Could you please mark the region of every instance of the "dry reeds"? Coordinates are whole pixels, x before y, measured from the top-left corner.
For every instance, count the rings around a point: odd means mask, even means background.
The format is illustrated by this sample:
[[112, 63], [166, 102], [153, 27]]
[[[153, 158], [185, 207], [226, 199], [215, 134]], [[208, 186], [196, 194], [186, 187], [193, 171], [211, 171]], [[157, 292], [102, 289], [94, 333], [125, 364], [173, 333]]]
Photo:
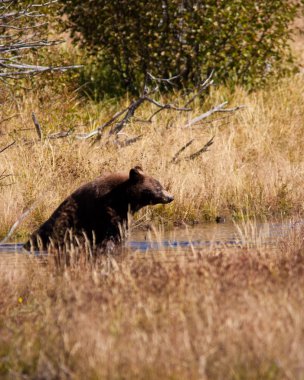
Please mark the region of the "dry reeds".
[[303, 275], [304, 267], [303, 228], [295, 223], [295, 228], [276, 251], [269, 254], [260, 247], [256, 249], [227, 249], [207, 252], [194, 250], [186, 252], [178, 250], [173, 253], [134, 253], [113, 257], [102, 256], [96, 262], [80, 259], [67, 267], [53, 264], [51, 258], [45, 264], [34, 258], [6, 268], [0, 279], [1, 298], [0, 371], [2, 378], [85, 379], [245, 379], [286, 379], [301, 380], [304, 375]]
[[[146, 209], [139, 217], [148, 220], [160, 221], [166, 224], [183, 221], [196, 221], [213, 220], [216, 215], [224, 214], [236, 218], [245, 216], [270, 218], [275, 215], [284, 216], [303, 212], [303, 188], [304, 164], [302, 150], [304, 139], [303, 109], [304, 105], [304, 79], [301, 75], [282, 80], [276, 86], [250, 94], [238, 88], [233, 94], [222, 88], [213, 90], [203, 106], [197, 102], [193, 112], [176, 115], [175, 111], [163, 111], [149, 124], [134, 121], [124, 129], [120, 139], [129, 138], [142, 134], [142, 138], [130, 145], [122, 147], [113, 140], [102, 139], [93, 145], [91, 141], [78, 141], [72, 135], [61, 139], [39, 141], [31, 117], [34, 110], [45, 134], [72, 128], [76, 133], [93, 130], [130, 101], [126, 99], [117, 104], [106, 102], [98, 104], [81, 99], [67, 91], [53, 94], [49, 87], [41, 94], [32, 93], [5, 103], [3, 117], [16, 116], [3, 123], [1, 142], [5, 146], [14, 139], [16, 143], [1, 154], [0, 171], [12, 175], [0, 182], [1, 188], [0, 195], [1, 235], [5, 233], [23, 211], [38, 199], [38, 206], [25, 225], [17, 230], [23, 236], [46, 219], [58, 204], [79, 185], [107, 171], [127, 171], [135, 164], [141, 164], [146, 172], [158, 178], [175, 196], [175, 202], [168, 206]], [[231, 106], [245, 104], [245, 108], [230, 116], [220, 114], [201, 124], [186, 128], [187, 120], [207, 109], [228, 99]], [[202, 147], [214, 135], [214, 145], [194, 160], [183, 159]], [[137, 116], [146, 120], [153, 111], [153, 104], [146, 104]], [[175, 154], [191, 139], [195, 140], [180, 157], [177, 163], [171, 162]], [[181, 94], [177, 94], [174, 102], [178, 105]]]

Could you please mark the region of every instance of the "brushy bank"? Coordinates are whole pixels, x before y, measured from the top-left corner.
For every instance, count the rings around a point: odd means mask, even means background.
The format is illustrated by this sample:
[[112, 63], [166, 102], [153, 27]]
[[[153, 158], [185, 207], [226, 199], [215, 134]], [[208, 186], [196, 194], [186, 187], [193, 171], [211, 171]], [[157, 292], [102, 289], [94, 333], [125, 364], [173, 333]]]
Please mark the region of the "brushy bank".
[[[1, 236], [5, 235], [9, 228], [24, 210], [37, 201], [37, 207], [16, 232], [22, 237], [48, 217], [57, 205], [79, 185], [107, 171], [127, 171], [135, 164], [141, 164], [146, 172], [158, 178], [175, 196], [175, 200], [171, 205], [146, 209], [138, 217], [138, 224], [144, 224], [150, 220], [167, 224], [211, 220], [222, 214], [235, 218], [246, 216], [270, 218], [277, 215], [286, 216], [303, 212], [303, 188], [304, 162], [302, 148], [304, 144], [304, 78], [301, 74], [282, 80], [265, 90], [249, 94], [240, 88], [233, 93], [224, 88], [213, 88], [205, 104], [195, 103], [194, 112], [177, 114], [173, 111], [163, 111], [149, 124], [134, 121], [125, 128], [119, 138], [121, 140], [142, 134], [142, 139], [124, 148], [111, 140], [102, 139], [93, 144], [94, 140], [78, 141], [72, 136], [61, 139], [39, 141], [30, 115], [34, 110], [45, 134], [71, 128], [76, 132], [88, 132], [107, 120], [116, 112], [129, 104], [130, 99], [97, 103], [80, 98], [76, 92], [72, 93], [63, 85], [54, 91], [45, 84], [43, 91], [31, 92], [8, 101], [4, 90], [3, 97], [6, 101], [3, 107], [0, 141], [2, 147], [14, 140], [16, 144], [0, 154], [0, 171], [11, 176], [0, 181], [0, 196]], [[245, 108], [232, 115], [216, 114], [211, 122], [184, 128], [186, 121], [228, 99], [231, 106], [245, 104]], [[196, 140], [180, 157], [185, 157], [204, 145], [214, 135], [214, 143], [209, 150], [193, 160], [182, 159], [176, 164], [170, 162], [177, 151], [191, 139]], [[148, 118], [154, 109], [152, 104], [145, 104], [137, 117]], [[175, 94], [173, 101], [183, 104], [180, 94]]]
[[303, 380], [304, 341], [303, 308], [304, 264], [303, 227], [296, 225], [290, 236], [278, 244], [279, 249], [270, 252], [261, 247], [256, 249], [221, 249], [202, 252], [196, 250], [191, 252], [175, 251], [171, 253], [130, 253], [121, 257], [100, 257], [94, 264], [81, 260], [67, 268], [56, 268], [51, 259], [45, 265], [37, 259], [18, 255], [20, 262], [15, 266], [0, 266], [1, 311], [0, 316], [0, 378], [5, 379], [175, 379], [280, 380], [286, 379]]

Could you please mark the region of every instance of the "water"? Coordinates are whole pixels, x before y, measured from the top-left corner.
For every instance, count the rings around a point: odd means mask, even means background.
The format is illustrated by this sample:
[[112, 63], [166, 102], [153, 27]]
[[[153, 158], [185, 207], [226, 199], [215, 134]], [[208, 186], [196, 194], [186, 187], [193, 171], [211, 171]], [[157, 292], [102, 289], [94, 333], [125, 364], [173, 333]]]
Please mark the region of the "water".
[[296, 222], [292, 221], [288, 221], [272, 223], [246, 223], [238, 225], [233, 223], [215, 224], [203, 224], [192, 227], [182, 228], [179, 227], [169, 231], [165, 231], [164, 234], [151, 231], [146, 232], [140, 231], [132, 233], [132, 239], [127, 243], [132, 249], [136, 249], [141, 251], [154, 250], [173, 250], [177, 248], [197, 248], [199, 249], [221, 247], [241, 247], [274, 246], [278, 241], [282, 239], [294, 228], [300, 225], [304, 225], [304, 220]]
[[[232, 223], [216, 224], [203, 224], [192, 227], [180, 227], [167, 231], [161, 232], [156, 230], [146, 231], [130, 231], [130, 237], [125, 246], [136, 252], [158, 251], [173, 252], [177, 250], [187, 253], [192, 249], [201, 250], [208, 250], [226, 247], [224, 248], [256, 247], [267, 246], [271, 248], [275, 247], [278, 241], [284, 238], [288, 232], [297, 226], [304, 225], [304, 220], [296, 222], [288, 221], [272, 223], [245, 223], [238, 225]], [[26, 260], [30, 255], [23, 248], [21, 243], [10, 243], [0, 245], [0, 268], [3, 267], [18, 265]], [[37, 252], [37, 256], [44, 256], [45, 254]]]

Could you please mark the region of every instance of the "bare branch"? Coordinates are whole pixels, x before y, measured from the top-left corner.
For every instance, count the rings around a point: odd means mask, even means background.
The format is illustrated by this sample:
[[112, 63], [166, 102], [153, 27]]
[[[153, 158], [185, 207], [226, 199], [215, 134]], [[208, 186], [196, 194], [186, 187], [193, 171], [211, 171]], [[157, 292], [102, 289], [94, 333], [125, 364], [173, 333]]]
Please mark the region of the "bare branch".
[[31, 30], [37, 28], [39, 28], [48, 25], [48, 23], [42, 23], [27, 27], [19, 27], [7, 24], [0, 24], [1, 29], [2, 28], [16, 30], [20, 31]]
[[159, 82], [164, 82], [169, 84], [173, 86], [175, 86], [175, 83], [171, 82], [181, 77], [182, 75], [182, 73], [172, 77], [168, 78], [158, 78], [152, 75], [151, 73], [147, 72], [147, 74], [151, 80]]
[[152, 103], [153, 104], [162, 109], [170, 109], [178, 111], [189, 111], [193, 110], [191, 108], [179, 107], [176, 106], [172, 104], [162, 104], [151, 98], [147, 97], [145, 97], [145, 100]]
[[198, 92], [194, 94], [194, 96], [189, 100], [185, 103], [184, 107], [186, 107], [194, 101], [197, 97], [201, 95], [204, 90], [213, 84], [212, 75], [213, 77], [214, 71], [213, 69], [210, 74], [204, 82], [199, 86], [200, 88]]
[[247, 107], [244, 105], [239, 105], [241, 106], [237, 106], [233, 108], [221, 109], [216, 111], [216, 112], [223, 113], [227, 112], [228, 114], [228, 112], [231, 113], [237, 111], [239, 111], [237, 110]]
[[[112, 126], [108, 134], [108, 137], [119, 134], [122, 130], [132, 119], [144, 123], [151, 123], [154, 116], [166, 109], [181, 112], [188, 112], [193, 110], [186, 106], [195, 100], [194, 99], [202, 93], [202, 91], [213, 83], [212, 77], [213, 71], [200, 86], [199, 92], [186, 102], [186, 104], [183, 108], [170, 103], [163, 104], [149, 96], [150, 95], [157, 90], [157, 88], [149, 92], [145, 82], [143, 93], [138, 99], [132, 101], [128, 107], [117, 113], [111, 118], [92, 132], [75, 135], [77, 139], [88, 139], [94, 136], [100, 137], [106, 127]], [[226, 109], [227, 101], [217, 106], [189, 121], [184, 127], [189, 127], [207, 118], [217, 112], [234, 112], [243, 107], [242, 105], [234, 108]], [[137, 110], [144, 102], [148, 102], [154, 105], [158, 108], [147, 120], [142, 120], [134, 117]], [[189, 142], [176, 153], [171, 162], [176, 162], [179, 156], [193, 141], [193, 139]], [[178, 77], [178, 76], [170, 78], [168, 80], [154, 77], [150, 74], [148, 74], [152, 80], [165, 81], [169, 81]], [[204, 151], [200, 150], [198, 154]], [[205, 145], [202, 149], [206, 149]], [[192, 157], [188, 159], [192, 159]]]
[[[188, 156], [183, 158], [185, 160], [192, 160], [196, 158], [203, 153], [207, 151], [208, 151], [208, 149], [214, 142], [214, 135], [202, 148]], [[174, 155], [174, 156], [170, 162], [173, 163], [177, 163], [181, 161], [182, 159], [180, 158], [179, 160], [178, 158], [183, 151], [189, 146], [193, 143], [194, 139], [193, 139], [189, 141]]]
[[[23, 65], [22, 64], [18, 65], [21, 70], [19, 71], [9, 71], [0, 73], [0, 78], [2, 77], [14, 79], [18, 78], [22, 78], [26, 76], [36, 75], [40, 73], [50, 72], [54, 72], [58, 71], [62, 72], [66, 71], [70, 69], [77, 69], [83, 66], [78, 65], [54, 67], [38, 66], [33, 66], [29, 68], [29, 65]], [[18, 66], [16, 65], [5, 65], [8, 67], [15, 68]], [[4, 66], [1, 63], [1, 59], [0, 62], [0, 66]]]
[[116, 119], [126, 112], [129, 108], [129, 106], [121, 111], [117, 112], [112, 118], [103, 124], [93, 131], [89, 133], [79, 134], [76, 135], [76, 138], [81, 140], [90, 138], [96, 135], [100, 135], [103, 130], [107, 127], [113, 124]]
[[54, 0], [40, 4], [33, 4], [32, 7], [38, 8], [48, 6], [53, 4], [58, 3], [58, 0]]
[[215, 113], [222, 112], [234, 112], [240, 109], [246, 107], [244, 106], [239, 106], [232, 108], [228, 109], [224, 109], [224, 108], [228, 103], [226, 100], [225, 102], [219, 105], [214, 107], [208, 111], [189, 121], [185, 126], [185, 127], [189, 127], [199, 122], [204, 119], [205, 119]]
[[207, 151], [208, 151], [208, 149], [214, 142], [214, 135], [201, 149], [196, 152], [192, 154], [187, 158], [185, 159], [192, 160], [196, 158], [201, 154]]
[[189, 141], [183, 146], [183, 147], [178, 150], [178, 151], [174, 156], [171, 161], [171, 163], [176, 163], [178, 158], [183, 151], [189, 146], [193, 143], [194, 139], [193, 139]]
[[220, 109], [226, 106], [228, 102], [227, 101], [213, 108], [206, 112], [191, 120], [185, 125], [185, 127], [189, 127], [202, 120], [210, 116], [214, 113], [218, 111]]
[[141, 97], [135, 101], [132, 102], [128, 108], [126, 114], [123, 119], [119, 122], [110, 130], [109, 135], [111, 135], [116, 134], [122, 130], [126, 123], [127, 124], [128, 123], [134, 114], [136, 110], [146, 99], [146, 97], [144, 96], [142, 97]]
[[[38, 4], [33, 4], [24, 0], [14, 1], [5, 1], [1, 0], [0, 4], [4, 4], [0, 9], [0, 27], [3, 31], [1, 36], [0, 53], [0, 79], [5, 78], [16, 80], [25, 77], [47, 72], [62, 72], [71, 69], [77, 69], [81, 67], [80, 65], [60, 66], [49, 66], [29, 65], [24, 62], [26, 52], [32, 49], [37, 49], [45, 47], [52, 46], [62, 43], [65, 40], [49, 40], [40, 38], [39, 31], [49, 24], [46, 22], [35, 22], [42, 17], [46, 17], [44, 13], [37, 10], [57, 3], [57, 0], [53, 0]], [[30, 23], [23, 26], [20, 22], [21, 17]], [[29, 34], [29, 30], [33, 30], [33, 34]], [[23, 5], [20, 10], [19, 4]], [[18, 9], [16, 7], [18, 2]]]

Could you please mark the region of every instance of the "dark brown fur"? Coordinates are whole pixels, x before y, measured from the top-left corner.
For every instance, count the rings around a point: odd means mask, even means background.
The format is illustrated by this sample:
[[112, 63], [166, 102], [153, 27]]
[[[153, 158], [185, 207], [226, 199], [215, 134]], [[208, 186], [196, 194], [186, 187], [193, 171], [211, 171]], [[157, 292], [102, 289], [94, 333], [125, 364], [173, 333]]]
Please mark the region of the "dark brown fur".
[[54, 212], [49, 219], [38, 228], [31, 236], [29, 240], [24, 246], [27, 249], [46, 249], [51, 243], [56, 247], [64, 246], [65, 241], [76, 238], [81, 241], [86, 239], [92, 244], [101, 247], [109, 241], [116, 243], [120, 242], [122, 238], [121, 233], [121, 227], [126, 226], [128, 213], [134, 213], [143, 207], [148, 205], [169, 203], [173, 200], [173, 196], [166, 192], [158, 181], [151, 177], [145, 175], [140, 167], [136, 167], [130, 170], [129, 174], [110, 174], [99, 178], [82, 186], [73, 193], [67, 198], [63, 202]]

